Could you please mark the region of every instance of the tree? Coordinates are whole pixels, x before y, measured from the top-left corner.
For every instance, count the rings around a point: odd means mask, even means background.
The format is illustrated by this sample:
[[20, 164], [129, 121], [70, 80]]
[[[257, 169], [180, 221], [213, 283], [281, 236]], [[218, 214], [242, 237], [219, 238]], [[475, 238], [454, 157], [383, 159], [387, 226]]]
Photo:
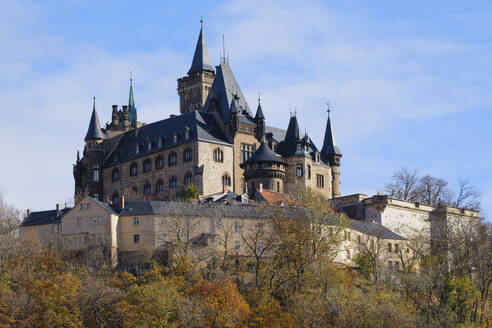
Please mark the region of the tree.
[[188, 184], [180, 193], [178, 198], [182, 201], [184, 201], [188, 202], [193, 200], [194, 199], [198, 199], [198, 198], [200, 194], [199, 190], [197, 186], [193, 184]]
[[401, 167], [400, 170], [394, 173], [391, 178], [391, 181], [385, 185], [384, 190], [389, 196], [402, 200], [415, 201], [417, 196], [417, 188], [419, 179], [418, 176], [418, 171], [415, 169], [409, 169], [405, 167]]

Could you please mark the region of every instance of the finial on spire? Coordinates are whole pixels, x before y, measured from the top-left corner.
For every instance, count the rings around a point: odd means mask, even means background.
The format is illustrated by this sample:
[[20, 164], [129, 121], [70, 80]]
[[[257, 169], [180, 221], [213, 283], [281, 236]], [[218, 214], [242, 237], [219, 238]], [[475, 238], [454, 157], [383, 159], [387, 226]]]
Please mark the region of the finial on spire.
[[258, 92], [258, 103], [260, 103], [261, 99], [261, 95], [259, 90]]
[[132, 84], [133, 77], [133, 73], [131, 70], [130, 72], [130, 84]]
[[202, 15], [200, 20], [201, 26], [202, 30], [203, 28], [203, 17]]
[[94, 95], [93, 98], [93, 110], [95, 110], [96, 109], [95, 102], [96, 97]]
[[329, 114], [331, 110], [330, 111], [330, 106], [329, 102], [326, 103], [327, 107], [327, 110], [328, 114]]

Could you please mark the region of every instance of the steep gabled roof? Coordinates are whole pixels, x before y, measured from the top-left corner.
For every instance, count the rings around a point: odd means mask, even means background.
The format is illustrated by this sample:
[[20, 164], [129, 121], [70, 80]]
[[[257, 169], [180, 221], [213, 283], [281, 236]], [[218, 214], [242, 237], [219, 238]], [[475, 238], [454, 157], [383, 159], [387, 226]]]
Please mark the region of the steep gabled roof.
[[261, 105], [260, 101], [259, 103], [258, 101], [258, 105], [255, 117], [255, 119], [265, 119]]
[[84, 141], [90, 140], [101, 139], [105, 139], [105, 136], [102, 131], [100, 125], [97, 113], [95, 106], [95, 96], [94, 99], [93, 109], [88, 129]]
[[[192, 111], [187, 113], [149, 124], [144, 125], [138, 128], [125, 132], [119, 142], [105, 162], [105, 167], [110, 166], [136, 158], [177, 146], [186, 143], [198, 140], [206, 141], [223, 144], [229, 144], [221, 129], [212, 114], [196, 111]], [[187, 127], [189, 130], [189, 138], [187, 141], [184, 134]], [[177, 141], [174, 143], [174, 135], [177, 134]], [[150, 152], [147, 147], [150, 141], [151, 147]], [[161, 141], [161, 145], [159, 148], [159, 137]], [[139, 148], [138, 154], [136, 150], [138, 144]]]
[[[216, 74], [210, 91], [204, 106], [203, 111], [206, 112], [210, 111], [212, 96], [216, 102], [218, 108], [217, 108], [224, 122], [229, 122], [230, 114], [234, 105], [238, 112], [243, 114], [252, 118], [252, 114], [241, 90], [228, 63], [222, 63], [216, 67]], [[234, 96], [238, 97], [236, 104], [233, 105]]]
[[195, 50], [193, 59], [192, 64], [187, 74], [203, 71], [207, 71], [212, 72], [214, 71], [210, 61], [208, 50], [203, 31], [203, 21], [200, 22], [202, 23], [197, 43]]
[[64, 208], [59, 211], [55, 210], [47, 210], [43, 211], [31, 212], [22, 222], [21, 226], [26, 226], [39, 225], [59, 223], [61, 222], [61, 218], [67, 211], [68, 213], [69, 208]]

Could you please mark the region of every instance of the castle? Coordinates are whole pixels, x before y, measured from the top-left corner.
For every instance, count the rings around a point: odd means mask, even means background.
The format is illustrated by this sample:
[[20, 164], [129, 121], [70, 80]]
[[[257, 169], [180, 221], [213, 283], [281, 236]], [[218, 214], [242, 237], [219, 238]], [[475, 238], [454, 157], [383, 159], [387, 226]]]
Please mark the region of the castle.
[[222, 57], [219, 65], [214, 69], [210, 62], [202, 23], [191, 66], [186, 75], [177, 80], [177, 89], [180, 100], [180, 115], [173, 115], [169, 118], [148, 124], [137, 121], [137, 110], [134, 100], [132, 78], [130, 82], [129, 102], [120, 109], [113, 104], [111, 122], [101, 129], [94, 99], [94, 104], [85, 141], [82, 159], [78, 155], [73, 171], [75, 180], [75, 197], [76, 201], [87, 195], [104, 202], [117, 205], [123, 195], [129, 200], [175, 200], [186, 185], [193, 184], [197, 186], [201, 196], [213, 195], [228, 190], [241, 194], [246, 193], [251, 195], [261, 184], [262, 188], [281, 193], [295, 193], [302, 188], [312, 188], [329, 199], [340, 196], [340, 160], [342, 155], [336, 144], [329, 115], [327, 119], [324, 141], [320, 151], [309, 136], [301, 132], [295, 113], [291, 114], [290, 121], [286, 130], [266, 125], [266, 118], [259, 99], [255, 115], [251, 110], [239, 86], [226, 58]]

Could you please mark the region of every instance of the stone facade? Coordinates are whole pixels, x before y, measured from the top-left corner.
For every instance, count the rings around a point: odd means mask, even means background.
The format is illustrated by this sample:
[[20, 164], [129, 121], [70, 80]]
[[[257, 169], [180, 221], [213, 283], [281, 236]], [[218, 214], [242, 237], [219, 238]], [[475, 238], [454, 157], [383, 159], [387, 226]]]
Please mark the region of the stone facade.
[[299, 156], [295, 156], [286, 159], [289, 164], [286, 171], [286, 182], [285, 184], [286, 192], [290, 194], [295, 195], [301, 190], [309, 188], [323, 195], [327, 198], [332, 198], [331, 169], [330, 167], [309, 157]]
[[200, 110], [204, 105], [213, 82], [214, 76], [214, 72], [207, 72], [203, 71], [190, 74], [182, 78], [178, 79], [178, 86], [177, 90], [180, 98], [180, 113], [182, 114], [194, 110]]

